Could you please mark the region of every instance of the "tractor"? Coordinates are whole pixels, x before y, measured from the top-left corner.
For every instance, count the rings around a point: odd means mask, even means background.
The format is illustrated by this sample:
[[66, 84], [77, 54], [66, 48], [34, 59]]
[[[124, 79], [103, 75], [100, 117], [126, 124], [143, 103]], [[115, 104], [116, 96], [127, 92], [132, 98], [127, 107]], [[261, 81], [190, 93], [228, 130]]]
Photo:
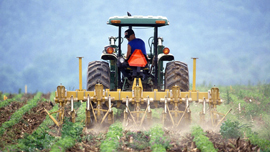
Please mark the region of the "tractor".
[[[75, 113], [73, 107], [73, 103], [77, 101], [86, 102], [86, 127], [90, 127], [94, 124], [101, 124], [105, 122], [109, 124], [114, 123], [114, 115], [112, 107], [123, 109], [123, 120], [126, 125], [128, 120], [132, 120], [131, 124], [135, 126], [140, 126], [145, 123], [149, 124], [152, 120], [152, 108], [163, 108], [161, 122], [165, 125], [176, 127], [182, 124], [189, 124], [191, 121], [191, 112], [189, 106], [191, 101], [196, 101], [204, 104], [204, 108], [201, 113], [201, 119], [204, 120], [205, 110], [205, 104], [207, 103], [212, 107], [211, 114], [213, 125], [220, 123], [217, 116], [219, 114], [216, 110], [216, 106], [223, 103], [219, 96], [219, 89], [214, 87], [207, 92], [199, 92], [196, 88], [196, 58], [193, 58], [193, 85], [192, 90], [189, 90], [189, 74], [188, 65], [183, 62], [174, 60], [175, 58], [170, 52], [170, 48], [163, 46], [163, 38], [158, 36], [158, 29], [169, 25], [169, 21], [166, 17], [158, 16], [118, 16], [110, 17], [107, 24], [118, 28], [118, 36], [109, 36], [109, 45], [104, 47], [101, 57], [102, 61], [93, 61], [88, 64], [87, 81], [87, 85], [86, 90], [82, 88], [82, 57], [79, 57], [79, 89], [72, 91], [67, 91], [63, 85], [58, 86], [56, 91], [55, 102], [59, 104], [58, 116], [57, 120], [52, 117], [49, 112], [47, 112], [53, 121], [59, 126], [63, 123], [64, 113], [64, 108], [67, 103], [71, 103], [71, 117], [73, 122], [75, 122]], [[126, 58], [122, 51], [123, 33], [123, 29], [141, 28], [139, 27], [146, 27], [153, 30], [153, 35], [148, 40], [149, 50], [146, 55], [142, 54], [141, 50], [135, 50], [131, 56]]]
[[[87, 83], [87, 91], [94, 91], [96, 83], [102, 84], [105, 89], [109, 89], [113, 91], [120, 89], [123, 91], [130, 91], [141, 82], [143, 91], [152, 91], [156, 89], [163, 92], [167, 89], [172, 89], [173, 86], [178, 86], [181, 91], [185, 92], [189, 90], [189, 76], [188, 67], [186, 63], [178, 61], [174, 61], [174, 56], [170, 53], [170, 49], [163, 45], [163, 38], [158, 36], [158, 28], [169, 25], [169, 22], [166, 17], [157, 16], [159, 17], [147, 16], [148, 17], [139, 16], [125, 16], [123, 17], [113, 17], [109, 18], [108, 25], [112, 25], [118, 27], [118, 36], [114, 37], [114, 36], [109, 37], [109, 45], [103, 48], [104, 49], [100, 58], [106, 61], [93, 61], [88, 64]], [[134, 27], [149, 27], [153, 29], [153, 35], [148, 39], [149, 51], [146, 56], [135, 50], [131, 57], [126, 58], [122, 50], [122, 46], [121, 44], [123, 40], [122, 35], [122, 29], [126, 27], [130, 29]], [[134, 107], [134, 113], [141, 112], [141, 109], [145, 109], [148, 103], [136, 101], [138, 102]], [[174, 103], [176, 105], [168, 105], [174, 110], [178, 109], [185, 110], [185, 103], [181, 104]], [[165, 71], [163, 66], [165, 61], [172, 61], [167, 63]], [[159, 107], [163, 104], [156, 103]], [[125, 71], [125, 75], [120, 71]], [[139, 121], [139, 116], [137, 118]]]

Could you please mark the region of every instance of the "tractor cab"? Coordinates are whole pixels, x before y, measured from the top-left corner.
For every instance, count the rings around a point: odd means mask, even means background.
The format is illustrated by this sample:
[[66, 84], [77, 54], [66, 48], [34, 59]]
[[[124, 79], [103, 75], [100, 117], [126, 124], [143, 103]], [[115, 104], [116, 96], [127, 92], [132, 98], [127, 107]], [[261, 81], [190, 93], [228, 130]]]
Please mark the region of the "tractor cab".
[[[143, 85], [146, 90], [160, 89], [164, 89], [164, 82], [163, 61], [169, 61], [174, 60], [174, 55], [170, 54], [170, 50], [162, 44], [164, 39], [158, 36], [158, 28], [169, 25], [169, 21], [166, 17], [158, 16], [115, 16], [110, 18], [106, 24], [116, 26], [118, 29], [118, 36], [113, 36], [109, 37], [109, 46], [106, 46], [101, 57], [104, 60], [109, 60], [111, 73], [110, 74], [111, 84], [110, 89], [116, 90], [114, 89], [120, 88], [125, 90], [129, 90], [130, 86], [128, 83], [131, 83], [133, 78], [141, 78]], [[152, 27], [154, 32], [152, 36], [148, 39], [149, 50], [146, 48], [147, 55], [144, 56], [140, 50], [135, 50], [129, 58], [125, 58], [124, 53], [122, 53], [127, 51], [125, 50], [122, 51], [122, 44], [124, 35], [122, 31], [124, 29], [131, 29], [135, 27]], [[126, 81], [130, 79], [130, 82]]]

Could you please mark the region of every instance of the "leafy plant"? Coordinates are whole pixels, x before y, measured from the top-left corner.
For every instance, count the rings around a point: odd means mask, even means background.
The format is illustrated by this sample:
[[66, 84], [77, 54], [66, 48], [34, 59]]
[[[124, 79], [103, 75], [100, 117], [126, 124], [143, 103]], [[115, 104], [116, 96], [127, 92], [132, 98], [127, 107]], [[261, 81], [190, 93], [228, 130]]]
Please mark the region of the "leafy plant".
[[228, 119], [228, 120], [223, 123], [222, 124], [220, 128], [220, 132], [223, 137], [227, 139], [230, 138], [235, 138], [242, 137], [242, 132], [240, 130], [240, 123], [237, 121], [232, 121]]
[[116, 117], [120, 117], [124, 110], [120, 109], [121, 108], [118, 109], [114, 107], [112, 107], [113, 112]]
[[150, 134], [151, 134], [150, 140], [151, 150], [154, 151], [160, 151], [158, 152], [166, 151], [166, 149], [168, 149], [170, 145], [169, 146], [170, 140], [166, 137], [164, 136], [164, 132], [162, 128], [162, 125], [158, 124], [154, 125], [150, 130]]
[[67, 117], [64, 121], [64, 124], [62, 128], [61, 134], [61, 139], [59, 140], [52, 146], [51, 151], [64, 151], [68, 148], [70, 148], [75, 145], [76, 142], [80, 142], [82, 141], [82, 137], [80, 136], [82, 132], [83, 126], [83, 124], [79, 122], [74, 123], [70, 122], [68, 118]]
[[107, 152], [110, 151], [110, 152], [114, 151], [116, 152], [120, 144], [120, 141], [119, 140], [122, 135], [123, 130], [122, 125], [120, 122], [117, 122], [115, 123], [110, 126], [108, 131], [106, 135], [106, 139], [102, 142], [100, 146], [100, 150], [103, 152]]
[[197, 126], [193, 126], [195, 127], [192, 127], [192, 131], [191, 135], [195, 137], [194, 138], [193, 141], [195, 142], [197, 147], [203, 152], [215, 152], [217, 151], [214, 147], [212, 142], [210, 142], [208, 137], [205, 136], [206, 134], [201, 127]]

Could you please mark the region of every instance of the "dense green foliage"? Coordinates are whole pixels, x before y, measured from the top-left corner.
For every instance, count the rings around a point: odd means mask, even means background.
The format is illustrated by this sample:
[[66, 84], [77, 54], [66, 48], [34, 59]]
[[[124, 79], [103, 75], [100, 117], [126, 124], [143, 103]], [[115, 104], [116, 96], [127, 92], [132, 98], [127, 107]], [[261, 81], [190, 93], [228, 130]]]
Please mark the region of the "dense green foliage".
[[150, 140], [151, 150], [155, 152], [164, 152], [169, 148], [170, 144], [170, 140], [166, 137], [165, 138], [164, 133], [162, 125], [158, 124], [156, 124], [150, 129], [150, 133], [151, 135]]
[[206, 134], [200, 126], [194, 126], [193, 128], [192, 126], [192, 131], [191, 135], [195, 137], [194, 138], [193, 140], [196, 144], [197, 148], [201, 150], [203, 152], [215, 152], [217, 151], [214, 147], [212, 142], [210, 142], [208, 137], [205, 136]]
[[16, 96], [10, 99], [5, 100], [0, 102], [0, 108], [4, 107], [10, 104], [11, 102], [19, 100], [22, 96], [22, 94], [17, 94]]
[[42, 92], [41, 94], [40, 92], [36, 94], [32, 100], [28, 101], [29, 102], [14, 113], [12, 115], [10, 118], [10, 120], [3, 123], [0, 129], [0, 135], [1, 137], [4, 133], [6, 128], [11, 127], [19, 122], [23, 115], [37, 105], [38, 101], [39, 101], [42, 94]]
[[232, 121], [228, 120], [223, 123], [222, 124], [220, 128], [220, 132], [223, 137], [227, 139], [230, 138], [235, 138], [242, 137], [243, 134], [242, 133], [240, 130], [241, 127], [239, 122], [237, 121]]
[[122, 135], [123, 130], [122, 125], [122, 123], [118, 122], [115, 123], [110, 126], [108, 131], [106, 135], [106, 139], [103, 141], [102, 142], [100, 148], [101, 152], [117, 152], [118, 147], [119, 149], [120, 142], [119, 140]]

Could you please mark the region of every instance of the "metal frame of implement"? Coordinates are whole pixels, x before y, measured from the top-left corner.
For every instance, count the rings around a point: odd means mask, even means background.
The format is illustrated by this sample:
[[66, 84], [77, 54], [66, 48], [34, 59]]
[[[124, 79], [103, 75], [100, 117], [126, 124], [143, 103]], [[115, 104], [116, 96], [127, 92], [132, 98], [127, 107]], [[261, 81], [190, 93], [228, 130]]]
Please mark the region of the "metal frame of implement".
[[[127, 121], [127, 116], [129, 113], [135, 125], [142, 125], [144, 119], [147, 113], [147, 119], [150, 120], [151, 118], [151, 112], [150, 103], [154, 103], [155, 107], [157, 107], [157, 101], [164, 102], [164, 110], [162, 120], [163, 124], [168, 114], [172, 122], [173, 126], [178, 126], [183, 118], [184, 115], [186, 115], [186, 119], [190, 119], [190, 115], [189, 102], [196, 101], [203, 104], [203, 109], [200, 115], [201, 121], [204, 121], [205, 115], [205, 106], [207, 102], [211, 110], [210, 112], [212, 121], [212, 125], [218, 125], [226, 116], [230, 111], [226, 115], [216, 112], [216, 106], [222, 104], [222, 101], [219, 96], [219, 89], [214, 87], [207, 92], [200, 92], [195, 88], [196, 80], [196, 59], [198, 58], [193, 58], [193, 89], [188, 92], [181, 92], [179, 86], [174, 86], [171, 90], [167, 89], [164, 91], [158, 91], [158, 89], [155, 89], [151, 92], [143, 91], [141, 79], [135, 77], [132, 88], [132, 91], [121, 91], [121, 89], [117, 89], [117, 91], [111, 91], [108, 89], [104, 90], [102, 84], [96, 84], [94, 91], [87, 91], [82, 89], [82, 57], [78, 57], [79, 59], [79, 89], [75, 91], [67, 91], [64, 86], [61, 85], [57, 87], [55, 99], [55, 103], [59, 103], [59, 110], [54, 112], [50, 113], [46, 110], [51, 119], [54, 121], [57, 126], [63, 125], [64, 113], [64, 109], [65, 105], [69, 102], [71, 103], [71, 116], [72, 122], [75, 122], [75, 112], [73, 106], [74, 101], [80, 101], [87, 102], [86, 107], [86, 118], [85, 123], [88, 128], [91, 124], [90, 116], [92, 111], [96, 123], [102, 124], [107, 117], [108, 124], [114, 122], [113, 112], [111, 108], [113, 104], [117, 104], [118, 108], [122, 103], [126, 103], [126, 108], [124, 111], [124, 121]], [[177, 105], [183, 103], [181, 102], [185, 102], [186, 106], [185, 111], [178, 110]], [[140, 105], [147, 102], [147, 107], [144, 112], [140, 110]], [[135, 105], [134, 111], [130, 111], [128, 107], [129, 102]], [[57, 120], [50, 114], [59, 112]], [[223, 115], [224, 117], [218, 122], [217, 115]], [[174, 109], [169, 109], [168, 103], [174, 105]], [[107, 105], [108, 109], [102, 109], [103, 104]], [[96, 103], [96, 108], [93, 107], [92, 102]], [[182, 112], [183, 114], [179, 120], [179, 117]], [[102, 112], [105, 112], [105, 115], [101, 115]], [[141, 119], [141, 113], [143, 116]]]

